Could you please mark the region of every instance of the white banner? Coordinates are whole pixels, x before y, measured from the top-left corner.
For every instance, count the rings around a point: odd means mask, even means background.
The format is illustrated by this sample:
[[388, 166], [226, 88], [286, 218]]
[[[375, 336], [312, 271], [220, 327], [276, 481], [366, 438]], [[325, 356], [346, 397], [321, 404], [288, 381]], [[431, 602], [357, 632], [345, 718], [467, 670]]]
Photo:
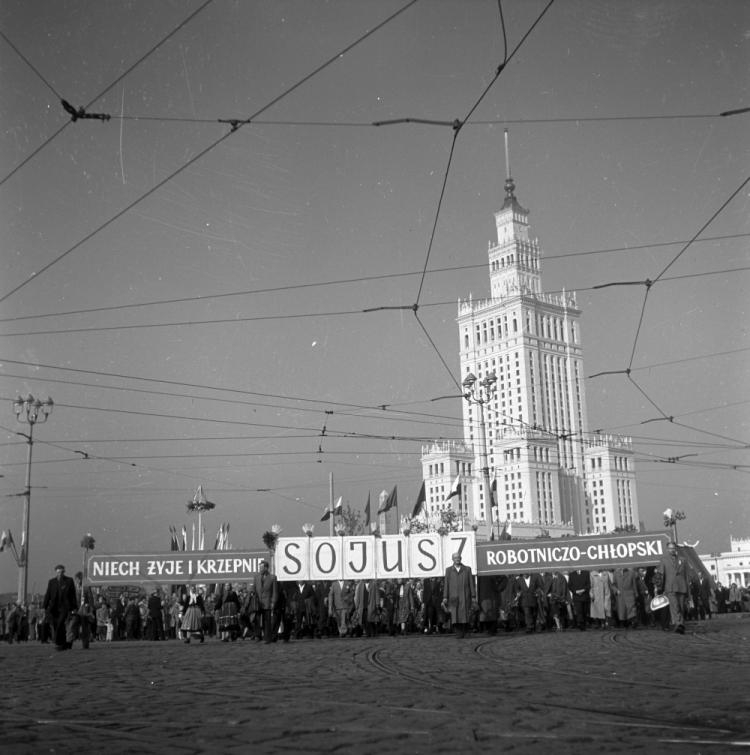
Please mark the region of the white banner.
[[307, 537], [278, 538], [275, 558], [275, 571], [280, 581], [306, 581], [419, 578], [443, 576], [447, 567], [452, 563], [451, 557], [454, 552], [460, 552], [464, 564], [476, 571], [475, 532], [454, 532], [444, 536], [433, 533], [406, 535], [322, 537]]

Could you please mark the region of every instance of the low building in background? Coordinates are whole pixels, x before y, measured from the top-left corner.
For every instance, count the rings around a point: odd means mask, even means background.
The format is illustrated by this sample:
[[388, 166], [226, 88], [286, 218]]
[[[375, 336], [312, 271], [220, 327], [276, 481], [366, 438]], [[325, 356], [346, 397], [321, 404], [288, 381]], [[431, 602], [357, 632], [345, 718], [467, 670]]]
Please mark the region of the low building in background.
[[728, 586], [734, 583], [741, 587], [746, 588], [750, 587], [750, 538], [740, 538], [730, 537], [730, 550], [726, 552], [701, 554], [700, 557], [709, 572], [716, 582]]

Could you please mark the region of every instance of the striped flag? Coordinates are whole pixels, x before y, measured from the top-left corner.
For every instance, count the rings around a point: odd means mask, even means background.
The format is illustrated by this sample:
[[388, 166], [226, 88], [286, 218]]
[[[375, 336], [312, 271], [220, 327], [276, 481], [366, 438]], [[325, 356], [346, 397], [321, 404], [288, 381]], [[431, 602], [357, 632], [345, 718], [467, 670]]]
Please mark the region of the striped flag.
[[383, 502], [380, 506], [378, 510], [378, 514], [384, 513], [394, 507], [398, 505], [397, 494], [397, 487], [395, 484], [390, 494], [385, 498]]
[[367, 502], [364, 511], [365, 519], [364, 526], [367, 527], [369, 526], [371, 518], [371, 503], [370, 494], [368, 490]]
[[461, 489], [460, 476], [457, 476], [454, 482], [448, 495], [445, 499], [445, 503], [455, 496], [461, 496]]
[[322, 515], [321, 522], [328, 520], [332, 514], [335, 515], [341, 514], [343, 505], [343, 497], [340, 496], [335, 503], [333, 507], [327, 506], [324, 510], [323, 517]]

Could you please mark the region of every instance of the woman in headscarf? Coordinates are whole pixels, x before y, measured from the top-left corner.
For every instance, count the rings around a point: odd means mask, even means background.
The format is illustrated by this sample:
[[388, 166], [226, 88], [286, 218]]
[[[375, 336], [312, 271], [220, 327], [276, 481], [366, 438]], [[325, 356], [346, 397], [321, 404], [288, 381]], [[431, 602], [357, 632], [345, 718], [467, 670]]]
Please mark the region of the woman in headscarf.
[[204, 635], [202, 626], [202, 622], [204, 610], [204, 603], [202, 595], [197, 591], [195, 585], [191, 585], [182, 593], [180, 601], [183, 607], [183, 613], [181, 627], [184, 642], [189, 644], [191, 637], [199, 638], [202, 644], [204, 641]]

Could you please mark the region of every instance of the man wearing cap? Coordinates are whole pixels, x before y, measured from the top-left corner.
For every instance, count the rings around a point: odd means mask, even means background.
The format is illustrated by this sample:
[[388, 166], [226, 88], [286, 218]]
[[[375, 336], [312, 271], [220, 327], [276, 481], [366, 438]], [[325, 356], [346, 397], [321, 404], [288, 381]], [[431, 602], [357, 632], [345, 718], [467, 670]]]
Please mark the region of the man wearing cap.
[[66, 619], [77, 610], [77, 599], [75, 583], [72, 578], [65, 576], [65, 568], [61, 563], [55, 567], [56, 576], [49, 581], [43, 602], [43, 606], [47, 620], [51, 627], [51, 631], [58, 651], [72, 648], [72, 642], [66, 642]]

